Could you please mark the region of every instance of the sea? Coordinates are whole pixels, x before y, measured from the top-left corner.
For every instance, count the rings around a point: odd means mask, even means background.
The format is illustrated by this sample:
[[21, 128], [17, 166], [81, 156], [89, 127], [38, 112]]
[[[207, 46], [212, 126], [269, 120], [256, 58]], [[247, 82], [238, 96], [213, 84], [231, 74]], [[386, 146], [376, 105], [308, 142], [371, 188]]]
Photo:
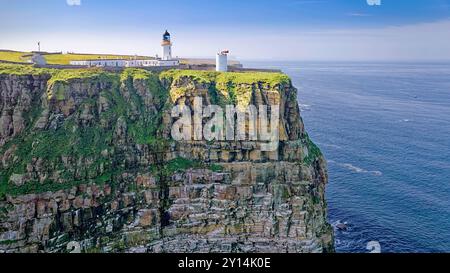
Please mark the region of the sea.
[[450, 63], [414, 63], [310, 62], [263, 62], [245, 61], [244, 67], [280, 69], [291, 77], [294, 85], [298, 88], [298, 99], [306, 128], [312, 139], [322, 150], [328, 162], [329, 182], [327, 189], [328, 217], [336, 232], [336, 251], [344, 253], [365, 253], [371, 250], [392, 253], [450, 252]]

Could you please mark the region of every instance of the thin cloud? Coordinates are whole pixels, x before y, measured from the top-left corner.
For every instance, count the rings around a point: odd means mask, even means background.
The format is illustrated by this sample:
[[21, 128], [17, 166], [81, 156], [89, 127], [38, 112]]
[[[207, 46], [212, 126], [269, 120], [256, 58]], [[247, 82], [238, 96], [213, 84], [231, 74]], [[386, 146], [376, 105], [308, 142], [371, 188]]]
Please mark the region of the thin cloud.
[[355, 17], [367, 17], [372, 16], [371, 14], [363, 13], [351, 13], [347, 14], [348, 16]]
[[72, 6], [80, 6], [81, 4], [81, 0], [66, 0], [67, 5]]

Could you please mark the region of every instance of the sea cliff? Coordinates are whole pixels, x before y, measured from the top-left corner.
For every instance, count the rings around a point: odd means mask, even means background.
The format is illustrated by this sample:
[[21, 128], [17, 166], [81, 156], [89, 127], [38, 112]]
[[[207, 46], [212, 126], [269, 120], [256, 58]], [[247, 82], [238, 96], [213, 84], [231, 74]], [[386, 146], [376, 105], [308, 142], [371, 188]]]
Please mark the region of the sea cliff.
[[[174, 70], [156, 73], [138, 69], [126, 69], [122, 72], [111, 73], [100, 69], [69, 70], [41, 69], [25, 66], [1, 65], [0, 70], [0, 252], [69, 252], [74, 245], [84, 252], [334, 252], [333, 231], [327, 220], [325, 189], [328, 180], [325, 160], [320, 150], [310, 139], [305, 131], [297, 100], [297, 91], [287, 76], [280, 73], [220, 73], [204, 71]], [[180, 103], [191, 107], [195, 97], [202, 97], [204, 105], [215, 104], [254, 105], [275, 104], [280, 106], [280, 144], [277, 151], [263, 152], [258, 141], [172, 141], [170, 131], [174, 121], [169, 110]]]

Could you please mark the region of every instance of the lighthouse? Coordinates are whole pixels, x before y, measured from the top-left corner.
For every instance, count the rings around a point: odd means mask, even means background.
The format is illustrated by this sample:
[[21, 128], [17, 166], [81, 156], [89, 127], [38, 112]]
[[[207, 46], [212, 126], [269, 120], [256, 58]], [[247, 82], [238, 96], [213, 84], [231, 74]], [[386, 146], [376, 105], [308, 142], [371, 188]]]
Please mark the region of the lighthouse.
[[228, 50], [224, 50], [216, 54], [216, 71], [221, 72], [227, 72], [228, 70], [228, 56], [229, 52]]
[[160, 58], [157, 57], [153, 59], [148, 58], [142, 59], [135, 58], [125, 59], [102, 59], [80, 60], [76, 60], [70, 61], [70, 65], [83, 66], [118, 67], [176, 67], [180, 65], [180, 62], [178, 58], [172, 58], [172, 47], [171, 36], [167, 29], [163, 35], [162, 44], [161, 42], [162, 50], [162, 57]]
[[172, 59], [172, 44], [170, 34], [167, 29], [163, 35], [162, 46], [163, 51], [162, 56], [162, 60], [167, 60], [167, 61]]

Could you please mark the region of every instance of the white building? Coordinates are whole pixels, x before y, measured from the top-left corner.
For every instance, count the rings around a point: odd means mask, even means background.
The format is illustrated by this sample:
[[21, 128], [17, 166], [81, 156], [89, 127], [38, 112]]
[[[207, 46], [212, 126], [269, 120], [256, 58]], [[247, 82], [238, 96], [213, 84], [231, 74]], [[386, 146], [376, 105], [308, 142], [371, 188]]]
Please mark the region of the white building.
[[180, 61], [176, 60], [164, 60], [156, 59], [154, 60], [126, 60], [125, 63], [125, 67], [161, 67], [174, 66], [178, 66]]
[[152, 60], [150, 59], [146, 60], [136, 59], [127, 60], [121, 59], [91, 59], [93, 60], [71, 61], [69, 64], [79, 66], [102, 67], [158, 67], [179, 66], [179, 60], [171, 60], [165, 61], [157, 59]]
[[83, 66], [89, 66], [96, 67], [94, 66], [105, 67], [124, 67], [126, 63], [126, 60], [120, 59], [93, 59], [91, 60], [74, 61], [70, 61], [71, 66], [72, 65]]
[[162, 56], [162, 60], [167, 61], [172, 59], [172, 46], [170, 34], [166, 29], [166, 31], [163, 35], [163, 40], [161, 44], [163, 51]]
[[46, 60], [42, 55], [38, 53], [34, 53], [29, 62], [34, 64], [41, 65], [45, 65], [47, 64]]
[[130, 60], [122, 59], [94, 59], [90, 60], [70, 61], [71, 65], [83, 66], [98, 67], [164, 67], [179, 66], [179, 60], [175, 59], [172, 59], [172, 44], [170, 34], [167, 30], [163, 35], [162, 47], [163, 53], [162, 58], [150, 59], [128, 59]]
[[216, 71], [223, 72], [227, 72], [228, 70], [228, 56], [229, 52], [228, 50], [224, 50], [216, 54]]

